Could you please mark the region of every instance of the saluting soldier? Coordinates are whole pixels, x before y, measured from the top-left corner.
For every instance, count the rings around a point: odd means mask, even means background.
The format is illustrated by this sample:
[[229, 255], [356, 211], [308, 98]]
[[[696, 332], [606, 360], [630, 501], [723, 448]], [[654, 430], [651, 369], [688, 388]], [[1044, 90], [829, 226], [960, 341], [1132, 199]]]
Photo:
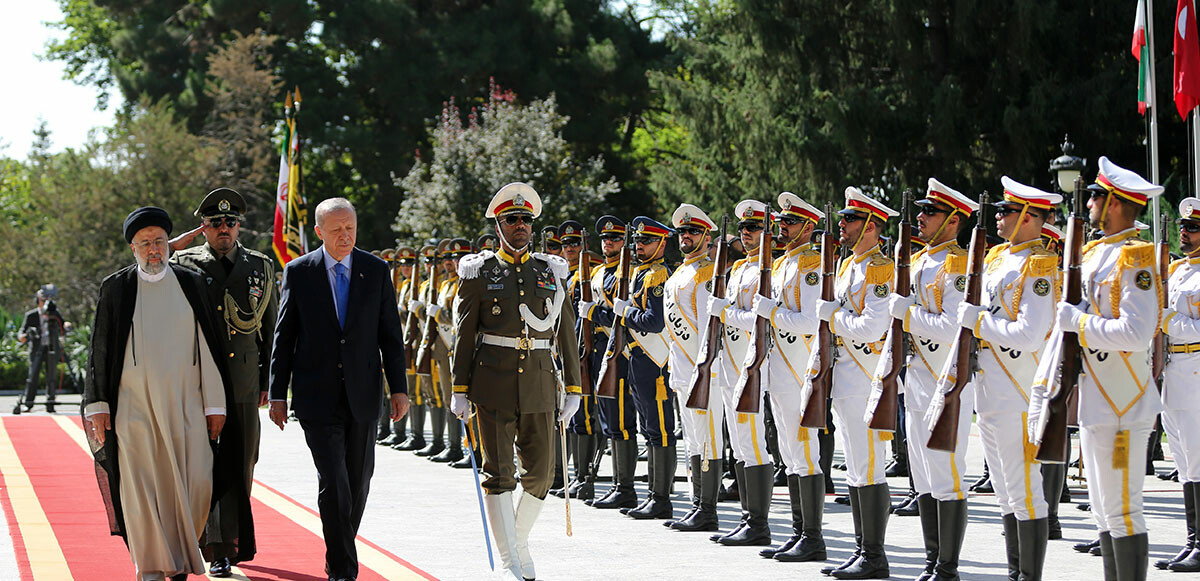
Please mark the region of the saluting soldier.
[[[890, 314], [904, 323], [904, 330], [912, 335], [913, 349], [908, 356], [905, 383], [905, 421], [907, 434], [909, 471], [916, 491], [926, 556], [924, 578], [957, 579], [959, 557], [967, 523], [967, 502], [961, 476], [965, 471], [965, 454], [955, 454], [927, 448], [930, 430], [924, 418], [937, 391], [937, 383], [959, 331], [957, 312], [966, 288], [967, 252], [956, 241], [958, 234], [970, 224], [968, 218], [979, 209], [978, 203], [931, 177], [928, 181], [926, 197], [915, 202], [922, 209], [917, 218], [918, 234], [927, 247], [913, 255], [910, 274], [913, 292], [907, 297], [893, 293], [889, 299]], [[960, 395], [962, 403], [956, 439], [960, 450], [965, 450], [970, 431], [975, 395], [969, 384]]]
[[825, 214], [791, 192], [782, 192], [776, 200], [780, 211], [776, 216], [785, 245], [784, 254], [772, 264], [772, 298], [754, 297], [754, 312], [771, 322], [773, 338], [767, 361], [770, 387], [768, 392], [779, 435], [779, 451], [785, 465], [792, 518], [792, 534], [781, 546], [763, 551], [759, 555], [785, 562], [801, 562], [825, 560], [827, 556], [822, 529], [825, 483], [819, 455], [818, 430], [801, 426], [800, 421], [804, 411], [801, 393], [805, 368], [820, 322], [816, 312], [816, 302], [820, 299], [821, 254], [811, 243], [816, 225]]
[[[457, 268], [461, 258], [472, 253], [471, 243], [467, 239], [457, 238], [450, 241], [446, 246], [443, 263], [446, 277], [440, 283], [435, 304], [427, 305], [426, 309], [436, 326], [438, 336], [435, 341], [432, 363], [436, 386], [443, 402], [448, 401], [451, 395], [451, 364], [450, 360], [457, 338], [453, 312], [453, 302], [460, 284]], [[429, 456], [431, 461], [443, 463], [454, 462], [463, 459], [462, 442], [462, 426], [457, 420], [446, 423], [444, 419], [447, 442], [445, 448], [437, 454]], [[440, 433], [435, 430], [435, 442]]]
[[[413, 284], [417, 254], [415, 249], [408, 247], [399, 247], [390, 255], [390, 262], [393, 273], [393, 279], [397, 292], [397, 306], [401, 316], [401, 320], [405, 322], [408, 309], [407, 300], [411, 293]], [[399, 420], [392, 422], [388, 413], [382, 413], [380, 419], [381, 425], [380, 429], [381, 433], [390, 425], [390, 434], [380, 441], [381, 445], [392, 447], [403, 443], [407, 438], [408, 413]], [[407, 368], [406, 373], [409, 389], [415, 391], [416, 380], [414, 370]], [[384, 398], [390, 398], [390, 387], [384, 393]], [[384, 377], [385, 388], [388, 382]], [[405, 337], [406, 344], [410, 338]], [[391, 406], [383, 406], [385, 410]]]
[[1200, 572], [1200, 547], [1196, 541], [1200, 523], [1197, 508], [1200, 504], [1200, 393], [1196, 389], [1196, 376], [1200, 374], [1200, 198], [1188, 197], [1179, 203], [1180, 218], [1179, 223], [1180, 248], [1185, 257], [1170, 264], [1167, 290], [1167, 303], [1162, 316], [1162, 330], [1167, 336], [1170, 356], [1165, 368], [1162, 395], [1163, 412], [1162, 418], [1183, 488], [1187, 536], [1183, 549], [1175, 557], [1155, 562], [1157, 568], [1183, 572]]
[[[436, 398], [440, 399], [440, 395], [434, 393], [431, 376], [427, 374], [418, 374], [415, 367], [408, 371], [410, 395], [412, 399], [410, 411], [412, 429], [407, 439], [392, 448], [404, 451], [419, 451], [425, 449], [427, 445], [424, 434], [426, 411], [430, 409]], [[422, 334], [427, 316], [424, 302], [432, 296], [432, 278], [426, 273], [420, 281], [417, 291], [417, 298], [408, 301], [407, 310], [416, 314], [418, 321], [416, 336], [411, 338], [405, 337], [411, 342], [409, 347], [415, 355], [411, 358], [415, 364], [423, 339]], [[422, 262], [420, 266], [422, 273], [430, 272], [430, 267], [438, 264], [438, 241], [422, 246], [419, 252]]]
[[[1145, 392], [1153, 386], [1148, 348], [1161, 319], [1162, 305], [1154, 245], [1139, 239], [1135, 220], [1150, 199], [1160, 195], [1164, 189], [1101, 156], [1096, 182], [1088, 188], [1093, 193], [1088, 203], [1090, 223], [1102, 231], [1103, 237], [1083, 247], [1084, 305], [1057, 303], [1056, 331], [1076, 331], [1082, 348], [1083, 368], [1079, 382], [1079, 414], [1081, 457], [1087, 476], [1090, 507], [1100, 531], [1100, 545], [1107, 577], [1121, 581], [1146, 578], [1148, 546], [1142, 499], [1147, 440], [1162, 406], [1159, 398]], [[1044, 415], [1044, 405], [1057, 382], [1054, 372], [1059, 357], [1043, 357], [1034, 385], [1035, 393], [1030, 405], [1030, 431], [1040, 440], [1039, 426]]]
[[[263, 254], [245, 247], [238, 241], [240, 226], [246, 207], [243, 197], [231, 188], [218, 188], [206, 195], [194, 213], [202, 220], [202, 225], [172, 241], [172, 249], [181, 248], [172, 255], [171, 261], [203, 273], [209, 296], [226, 328], [225, 339], [233, 400], [227, 404], [227, 422], [238, 422], [245, 479], [241, 486], [228, 492], [213, 505], [200, 544], [213, 576], [229, 577], [233, 563], [251, 560], [256, 549], [249, 497], [259, 450], [260, 428], [258, 408], [266, 404], [270, 357], [278, 304], [272, 260]], [[201, 232], [206, 240], [205, 245], [185, 248]]]
[[637, 508], [621, 511], [634, 519], [670, 519], [674, 514], [669, 495], [676, 468], [675, 403], [674, 391], [668, 389], [669, 377], [668, 365], [669, 341], [663, 304], [664, 286], [670, 274], [664, 263], [666, 238], [675, 232], [663, 224], [644, 216], [638, 216], [631, 223], [637, 263], [631, 274], [629, 299], [613, 301], [613, 312], [622, 319], [630, 337], [629, 378], [633, 400], [639, 419], [639, 432], [646, 439], [648, 450], [649, 495]]
[[820, 319], [830, 322], [830, 330], [837, 338], [838, 349], [832, 372], [832, 410], [846, 459], [847, 482], [856, 538], [856, 550], [850, 558], [839, 566], [821, 569], [839, 579], [883, 578], [890, 574], [884, 547], [884, 541], [890, 505], [890, 496], [884, 469], [886, 442], [893, 434], [869, 429], [864, 419], [874, 371], [882, 350], [885, 334], [892, 320], [888, 307], [895, 262], [880, 251], [879, 238], [888, 219], [898, 216], [898, 212], [852, 186], [845, 189], [846, 208], [840, 211], [840, 244], [852, 252], [839, 265], [835, 286], [835, 301], [817, 301]]
[[[454, 414], [464, 419], [473, 402], [480, 427], [486, 508], [503, 566], [516, 580], [537, 578], [527, 541], [552, 481], [555, 421], [566, 422], [579, 407], [580, 380], [573, 315], [566, 301], [567, 262], [559, 257], [529, 251], [532, 223], [541, 212], [541, 199], [531, 186], [518, 182], [501, 187], [488, 206], [486, 218], [494, 218], [502, 249], [494, 253], [487, 251], [462, 258], [459, 268], [461, 279], [454, 305], [459, 340], [453, 356], [453, 393], [451, 408]], [[552, 351], [555, 347], [561, 355], [565, 401], [556, 412], [558, 388]], [[516, 488], [514, 449], [522, 468], [521, 483], [523, 492], [514, 514], [512, 491]]]
[[[670, 387], [676, 391], [678, 402], [687, 402], [690, 396], [703, 336], [707, 331], [708, 316], [707, 305], [714, 278], [715, 265], [708, 252], [715, 225], [712, 219], [698, 207], [683, 203], [673, 214], [671, 222], [677, 234], [683, 261], [665, 284], [664, 304], [670, 341], [669, 361]], [[716, 508], [723, 470], [724, 431], [722, 427], [724, 406], [710, 397], [708, 409], [692, 409], [682, 405], [679, 408], [692, 486], [692, 509], [680, 519], [666, 523], [671, 528], [681, 531], [716, 531], [719, 525]]]
[[[614, 398], [597, 398], [598, 415], [604, 435], [612, 443], [613, 485], [603, 497], [590, 501], [590, 507], [606, 509], [635, 508], [638, 504], [634, 486], [634, 474], [638, 454], [635, 428], [636, 416], [629, 385], [625, 381], [628, 376], [628, 353], [616, 354], [618, 389]], [[598, 219], [596, 225], [605, 262], [592, 270], [592, 302], [580, 301], [577, 308], [581, 318], [592, 320], [594, 332], [592, 360], [593, 386], [597, 385], [614, 321], [612, 306], [616, 296], [620, 257], [624, 244], [626, 225], [621, 219], [607, 214]]]
[[766, 449], [764, 413], [742, 413], [735, 410], [740, 393], [736, 393], [736, 386], [758, 316], [753, 309], [753, 299], [758, 294], [760, 243], [771, 243], [766, 228], [766, 204], [756, 200], [742, 200], [735, 208], [740, 239], [747, 256], [734, 264], [730, 271], [725, 297], [710, 296], [708, 303], [709, 315], [720, 317], [726, 326], [721, 359], [719, 383], [722, 387], [722, 402], [735, 458], [734, 471], [742, 507], [742, 518], [737, 528], [727, 534], [714, 537], [714, 541], [730, 546], [765, 545], [771, 543], [768, 517], [773, 481], [773, 463]]
[[[584, 501], [594, 499], [594, 486], [595, 476], [592, 472], [592, 464], [601, 444], [601, 432], [597, 410], [595, 390], [590, 394], [582, 396], [580, 408], [570, 420], [567, 440], [568, 452], [574, 459], [575, 470], [574, 477], [564, 490], [550, 491], [561, 497], [567, 494]], [[558, 228], [558, 237], [562, 244], [562, 256], [567, 260], [570, 270], [567, 292], [573, 310], [577, 310], [581, 295], [581, 260], [592, 260], [582, 243], [583, 225], [576, 220], [566, 220]], [[581, 320], [576, 320], [576, 335], [582, 337]], [[582, 284], [590, 284], [589, 280]]]
[[979, 306], [962, 303], [957, 310], [958, 325], [972, 330], [979, 341], [978, 372], [975, 376], [975, 408], [990, 479], [1002, 514], [1009, 575], [1023, 579], [1041, 579], [1048, 537], [1049, 510], [1041, 471], [1034, 460], [1036, 450], [1029, 442], [1025, 430], [1031, 388], [1041, 352], [1053, 322], [1054, 305], [1060, 293], [1058, 256], [1043, 246], [1044, 223], [1062, 196], [1027, 186], [1005, 176], [1001, 178], [1005, 197], [995, 203], [998, 235], [1007, 241], [991, 248], [985, 258], [983, 286], [985, 303]]

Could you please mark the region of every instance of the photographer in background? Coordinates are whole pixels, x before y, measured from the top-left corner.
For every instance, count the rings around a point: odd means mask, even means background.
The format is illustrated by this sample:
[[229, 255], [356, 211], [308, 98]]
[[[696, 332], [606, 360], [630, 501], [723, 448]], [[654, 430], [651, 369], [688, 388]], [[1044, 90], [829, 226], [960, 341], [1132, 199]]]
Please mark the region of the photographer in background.
[[37, 391], [39, 374], [44, 366], [46, 379], [46, 411], [54, 414], [55, 398], [62, 379], [62, 374], [58, 368], [58, 363], [64, 360], [64, 355], [62, 339], [65, 332], [70, 328], [57, 309], [55, 302], [58, 292], [54, 285], [43, 285], [34, 296], [38, 307], [26, 312], [24, 322], [17, 336], [19, 343], [28, 343], [30, 347], [29, 373], [23, 401], [26, 411], [32, 410]]

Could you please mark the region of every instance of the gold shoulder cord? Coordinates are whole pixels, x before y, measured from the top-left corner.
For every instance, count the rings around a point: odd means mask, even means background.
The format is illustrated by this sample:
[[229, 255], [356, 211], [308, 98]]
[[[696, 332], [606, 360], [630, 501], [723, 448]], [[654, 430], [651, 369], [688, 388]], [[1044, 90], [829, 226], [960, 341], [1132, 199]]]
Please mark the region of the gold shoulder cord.
[[[250, 306], [250, 311], [243, 311], [226, 288], [224, 300], [225, 321], [232, 330], [244, 334], [260, 333], [261, 327], [261, 322], [270, 301], [253, 295], [249, 296]], [[264, 284], [273, 284], [274, 277], [269, 264], [265, 268]], [[269, 300], [269, 294], [273, 290], [268, 287], [263, 290]]]

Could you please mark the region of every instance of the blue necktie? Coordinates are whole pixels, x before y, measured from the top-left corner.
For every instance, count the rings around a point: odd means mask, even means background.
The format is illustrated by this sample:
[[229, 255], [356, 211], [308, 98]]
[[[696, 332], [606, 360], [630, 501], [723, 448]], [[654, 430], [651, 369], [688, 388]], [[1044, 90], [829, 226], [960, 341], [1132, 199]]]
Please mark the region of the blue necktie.
[[349, 283], [346, 266], [341, 263], [337, 263], [334, 268], [335, 272], [335, 298], [338, 318], [340, 327], [344, 329], [346, 318], [346, 309], [348, 301]]

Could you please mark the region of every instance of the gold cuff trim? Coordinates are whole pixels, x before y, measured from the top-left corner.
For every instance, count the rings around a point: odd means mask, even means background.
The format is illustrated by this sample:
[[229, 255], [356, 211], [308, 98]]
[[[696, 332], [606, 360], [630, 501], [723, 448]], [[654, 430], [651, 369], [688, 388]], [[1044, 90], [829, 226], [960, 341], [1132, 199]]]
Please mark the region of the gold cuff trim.
[[1090, 315], [1084, 313], [1080, 318], [1077, 331], [1078, 337], [1080, 343], [1085, 349], [1088, 348], [1087, 342], [1085, 336], [1085, 328], [1087, 319]]
[[973, 328], [973, 334], [977, 339], [981, 339], [980, 330], [981, 325], [986, 309], [978, 314], [977, 320]]
[[582, 394], [581, 386], [575, 385], [569, 385], [565, 387], [565, 392], [569, 394]]
[[452, 388], [452, 392], [458, 394], [464, 394], [468, 392], [468, 386], [464, 385], [454, 385]]

